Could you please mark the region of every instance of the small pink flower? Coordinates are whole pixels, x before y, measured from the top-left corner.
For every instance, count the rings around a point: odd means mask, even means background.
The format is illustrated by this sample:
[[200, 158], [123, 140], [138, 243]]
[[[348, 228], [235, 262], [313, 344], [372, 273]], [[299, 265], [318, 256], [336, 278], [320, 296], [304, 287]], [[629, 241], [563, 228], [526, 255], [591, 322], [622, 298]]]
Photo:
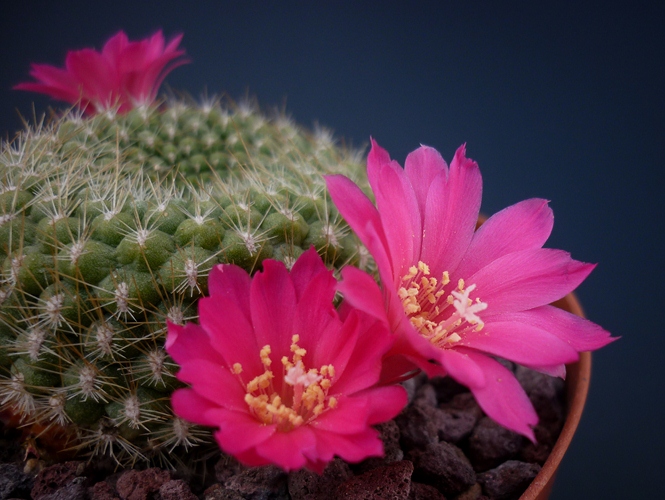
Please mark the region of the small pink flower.
[[392, 346], [392, 337], [383, 323], [359, 311], [351, 311], [342, 321], [333, 305], [337, 282], [312, 248], [298, 259], [289, 274], [282, 263], [271, 260], [263, 261], [264, 270], [252, 277], [235, 265], [220, 265], [213, 269], [209, 278], [210, 297], [199, 300], [200, 326], [189, 323], [182, 327], [169, 323], [166, 350], [181, 367], [177, 377], [192, 387], [178, 390], [172, 396], [173, 411], [182, 418], [199, 424], [218, 428], [214, 435], [222, 449], [248, 465], [275, 464], [288, 471], [304, 467], [320, 472], [335, 455], [352, 462], [383, 454], [382, 443], [372, 425], [394, 418], [407, 402], [402, 387], [378, 387], [383, 355]]
[[479, 230], [475, 230], [481, 202], [482, 181], [478, 165], [465, 157], [465, 146], [459, 148], [449, 168], [435, 149], [423, 146], [408, 155], [404, 169], [373, 141], [366, 168], [377, 206], [353, 183], [341, 174], [327, 177], [327, 185], [335, 205], [375, 258], [381, 279], [382, 292], [378, 292], [371, 277], [355, 268], [345, 267], [339, 289], [350, 304], [388, 322], [397, 340], [386, 356], [382, 380], [393, 381], [418, 368], [432, 375], [448, 375], [470, 388], [483, 410], [499, 423], [534, 440], [533, 427], [538, 419], [531, 403], [511, 372], [493, 358], [500, 357], [549, 374], [565, 376], [565, 364], [578, 360], [578, 352], [596, 349], [614, 340], [605, 330], [593, 323], [548, 305], [575, 289], [596, 266], [573, 260], [567, 252], [542, 248], [552, 229], [553, 215], [545, 200], [531, 199], [513, 205], [492, 216]]
[[166, 46], [163, 34], [159, 31], [151, 37], [140, 41], [130, 42], [124, 32], [120, 31], [106, 42], [101, 52], [89, 49], [68, 52], [64, 69], [44, 64], [32, 64], [30, 74], [38, 82], [28, 82], [15, 85], [15, 89], [44, 93], [54, 98], [73, 104], [77, 103], [86, 113], [92, 114], [116, 108], [120, 114], [126, 112], [135, 107], [152, 103], [163, 80], [168, 73], [177, 67], [188, 62], [184, 57], [184, 50], [177, 50], [183, 35], [176, 35]]

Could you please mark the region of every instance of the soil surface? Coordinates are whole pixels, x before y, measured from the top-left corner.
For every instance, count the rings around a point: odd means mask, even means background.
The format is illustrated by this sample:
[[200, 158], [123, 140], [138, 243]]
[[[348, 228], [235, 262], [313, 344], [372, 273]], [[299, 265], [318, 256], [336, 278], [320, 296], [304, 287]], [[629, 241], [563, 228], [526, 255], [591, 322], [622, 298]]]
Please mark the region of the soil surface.
[[538, 444], [501, 427], [484, 415], [467, 389], [448, 378], [427, 379], [420, 376], [405, 383], [410, 403], [395, 420], [378, 425], [385, 447], [385, 457], [371, 458], [357, 464], [348, 464], [336, 458], [321, 475], [305, 470], [287, 474], [276, 467], [244, 467], [231, 457], [217, 453], [201, 463], [195, 474], [184, 470], [169, 470], [156, 467], [116, 470], [112, 459], [74, 460], [60, 463], [34, 458], [29, 443], [21, 442], [23, 433], [15, 429], [2, 428], [0, 434], [0, 499], [69, 500], [308, 500], [326, 499], [457, 500], [517, 499], [540, 470], [560, 432], [565, 414], [562, 381], [509, 363], [541, 417], [535, 432]]

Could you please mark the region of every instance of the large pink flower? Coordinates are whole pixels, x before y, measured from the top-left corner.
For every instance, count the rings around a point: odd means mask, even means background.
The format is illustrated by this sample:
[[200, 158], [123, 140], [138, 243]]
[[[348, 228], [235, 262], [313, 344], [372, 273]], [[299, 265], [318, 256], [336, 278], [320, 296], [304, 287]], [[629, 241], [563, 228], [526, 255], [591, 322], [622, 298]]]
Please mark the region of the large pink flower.
[[565, 364], [578, 360], [578, 352], [596, 349], [612, 341], [607, 332], [593, 323], [548, 305], [573, 291], [595, 266], [573, 260], [567, 252], [542, 248], [552, 229], [553, 215], [545, 200], [530, 199], [504, 209], [475, 231], [481, 202], [482, 180], [477, 164], [465, 157], [465, 146], [459, 148], [449, 168], [435, 149], [423, 146], [408, 155], [404, 169], [373, 141], [367, 162], [368, 178], [376, 200], [376, 207], [360, 189], [346, 177], [335, 175], [326, 178], [333, 202], [376, 260], [382, 284], [382, 293], [378, 292], [371, 277], [355, 268], [345, 267], [340, 290], [350, 304], [388, 322], [396, 337], [396, 343], [385, 358], [383, 379], [393, 380], [418, 367], [431, 375], [448, 375], [470, 388], [483, 410], [497, 422], [532, 439], [537, 416], [528, 398], [511, 372], [494, 358], [499, 357], [551, 374], [565, 376]]
[[183, 418], [199, 424], [219, 428], [214, 435], [223, 450], [249, 465], [276, 464], [288, 471], [305, 467], [320, 472], [335, 455], [352, 462], [383, 453], [382, 444], [373, 425], [393, 418], [407, 402], [402, 387], [378, 387], [383, 355], [391, 348], [393, 338], [383, 323], [359, 311], [353, 311], [341, 321], [333, 305], [337, 282], [313, 248], [298, 259], [289, 273], [281, 262], [264, 260], [264, 271], [252, 277], [235, 265], [220, 265], [213, 269], [209, 278], [210, 297], [199, 300], [200, 326], [191, 323], [181, 327], [169, 323], [166, 350], [181, 367], [177, 377], [192, 387], [178, 390], [172, 396], [173, 411]]
[[163, 80], [168, 73], [177, 67], [188, 62], [184, 57], [184, 50], [177, 50], [183, 35], [176, 35], [165, 47], [165, 40], [161, 31], [144, 40], [130, 42], [124, 32], [120, 31], [106, 42], [100, 54], [92, 48], [68, 52], [64, 69], [44, 64], [32, 64], [30, 74], [38, 82], [28, 82], [15, 85], [15, 89], [38, 92], [73, 104], [77, 103], [85, 112], [92, 114], [114, 108], [123, 113], [137, 106], [152, 103]]

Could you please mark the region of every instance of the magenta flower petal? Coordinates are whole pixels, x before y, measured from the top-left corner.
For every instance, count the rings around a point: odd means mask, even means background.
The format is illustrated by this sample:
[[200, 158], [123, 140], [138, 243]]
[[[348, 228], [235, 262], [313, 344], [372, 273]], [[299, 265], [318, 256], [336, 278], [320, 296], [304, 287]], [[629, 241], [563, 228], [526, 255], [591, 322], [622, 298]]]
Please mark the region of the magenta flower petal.
[[209, 338], [203, 329], [197, 325], [189, 323], [182, 327], [168, 322], [168, 332], [165, 347], [171, 357], [178, 363], [186, 361], [194, 357], [207, 360], [213, 363], [223, 363], [223, 357], [216, 350], [212, 348]]
[[250, 449], [272, 437], [277, 433], [276, 426], [272, 425], [262, 425], [246, 412], [236, 411], [231, 411], [221, 408], [210, 411], [210, 417], [215, 420], [220, 427], [220, 431], [215, 433], [215, 438], [223, 449], [230, 454], [236, 454]]
[[250, 292], [252, 323], [258, 346], [271, 345], [278, 352], [288, 352], [293, 332], [293, 325], [296, 309], [296, 301], [295, 288], [287, 270], [283, 264], [276, 261], [268, 260], [263, 263], [264, 272], [256, 275], [253, 280]]
[[313, 245], [311, 248], [304, 252], [294, 264], [291, 270], [290, 274], [296, 293], [297, 300], [301, 300], [312, 280], [321, 273], [330, 273], [316, 251]]
[[469, 356], [467, 352], [461, 351], [459, 348], [455, 349], [441, 349], [438, 359], [447, 373], [458, 382], [466, 386], [471, 389], [478, 389], [486, 386], [487, 382], [484, 370], [480, 367], [475, 359]]
[[257, 453], [274, 463], [286, 471], [298, 470], [308, 465], [310, 461], [309, 456], [316, 456], [316, 437], [310, 427], [300, 427], [287, 434], [283, 433], [275, 433], [269, 439], [257, 444], [255, 448]]
[[553, 226], [553, 214], [546, 200], [538, 199], [529, 199], [506, 208], [490, 217], [475, 233], [462, 262], [456, 272], [462, 276], [469, 276], [498, 258], [516, 251], [541, 248], [549, 237]]
[[370, 278], [353, 269], [343, 270], [339, 290], [343, 293], [345, 310], [355, 307], [388, 324], [396, 340], [384, 357], [380, 382], [389, 383], [409, 378], [417, 367], [431, 376], [446, 373], [471, 389], [488, 415], [504, 425], [533, 439], [532, 427], [537, 421], [534, 410], [512, 375], [492, 358], [500, 356], [544, 372], [564, 376], [566, 363], [577, 359], [578, 351], [597, 348], [613, 340], [602, 328], [562, 312], [553, 313], [548, 304], [568, 294], [584, 280], [595, 266], [573, 260], [566, 252], [541, 248], [552, 231], [553, 216], [545, 200], [527, 200], [512, 206], [490, 218], [480, 230], [475, 230], [481, 201], [482, 181], [478, 165], [466, 157], [464, 145], [458, 149], [449, 169], [435, 149], [422, 147], [410, 154], [404, 172], [374, 140], [367, 161], [367, 176], [377, 202], [377, 209], [351, 180], [335, 176], [327, 179], [332, 200], [375, 259], [381, 280], [381, 297]]
[[544, 366], [551, 365], [559, 365], [577, 361], [579, 357], [577, 351], [567, 343], [545, 330], [499, 316], [488, 319], [483, 330], [467, 332], [459, 344], [472, 347], [473, 349], [481, 351], [526, 365], [537, 363]]
[[453, 272], [462, 259], [473, 236], [481, 202], [482, 186], [482, 178], [477, 164], [465, 157], [465, 147], [461, 146], [457, 151], [450, 167], [448, 179], [443, 172], [433, 179], [429, 189], [424, 220], [422, 251], [420, 260], [429, 264], [435, 274], [445, 271]]
[[503, 426], [529, 438], [532, 442], [536, 442], [532, 427], [538, 423], [538, 417], [528, 397], [512, 373], [502, 365], [493, 359], [483, 355], [464, 350], [466, 354], [482, 369], [485, 375], [486, 383], [478, 387], [470, 387], [479, 405], [487, 415]]
[[405, 161], [404, 171], [412, 186], [417, 199], [419, 212], [422, 214], [426, 214], [426, 205], [429, 189], [435, 177], [441, 173], [446, 180], [448, 173], [448, 166], [436, 149], [422, 145], [421, 147], [409, 154]]
[[[337, 282], [314, 250], [302, 254], [289, 273], [283, 263], [267, 260], [263, 262], [263, 270], [248, 281], [234, 266], [220, 266], [213, 274], [212, 296], [199, 300], [200, 327], [169, 325], [168, 350], [173, 351], [180, 365], [179, 379], [190, 384], [191, 388], [179, 392], [174, 404], [176, 414], [216, 428], [215, 437], [221, 448], [247, 465], [276, 464], [286, 470], [306, 467], [320, 472], [335, 455], [356, 460], [382, 453], [382, 443], [372, 425], [392, 418], [406, 402], [403, 388], [388, 390], [377, 386], [382, 366], [382, 355], [390, 349], [394, 340], [385, 324], [356, 309], [341, 317], [333, 306]], [[190, 331], [193, 344], [183, 346]], [[190, 401], [199, 414], [185, 406]]]
[[244, 410], [246, 406], [243, 401], [246, 393], [241, 385], [229, 369], [223, 366], [198, 358], [181, 364], [177, 377], [181, 381], [191, 384], [193, 390], [199, 395], [220, 406], [237, 410]]
[[[211, 296], [211, 297], [199, 299], [199, 310], [201, 327], [208, 333], [211, 345], [224, 359], [228, 368], [237, 362], [242, 364], [246, 370], [257, 375], [262, 372], [262, 366], [259, 359], [257, 359], [256, 352], [262, 347], [257, 344], [254, 334], [253, 325], [234, 300], [220, 296]], [[211, 331], [215, 331], [218, 335], [209, 335]], [[219, 311], [225, 311], [224, 315], [219, 314]]]
[[338, 289], [343, 295], [346, 301], [348, 301], [355, 307], [376, 318], [387, 322], [386, 310], [384, 300], [380, 289], [372, 277], [368, 274], [354, 267], [346, 266], [341, 272], [343, 280], [338, 284]]
[[[367, 428], [368, 420], [371, 413], [370, 404], [370, 398], [360, 398], [343, 396], [338, 399], [338, 408], [344, 412], [326, 412], [317, 418], [317, 430], [320, 429], [345, 435], [354, 434], [361, 432]], [[404, 402], [400, 398], [399, 402]], [[399, 410], [405, 406], [403, 404]], [[384, 417], [381, 421], [385, 421]]]
[[[325, 176], [326, 184], [332, 199], [345, 220], [374, 256], [382, 251], [386, 258], [385, 263], [389, 265], [390, 259], [387, 242], [383, 230], [380, 216], [373, 204], [360, 188], [347, 178], [341, 175]], [[372, 245], [369, 240], [367, 231], [370, 227], [375, 230], [377, 238], [376, 244]]]
[[357, 462], [372, 456], [383, 456], [383, 449], [380, 441], [378, 438], [378, 433], [375, 429], [369, 428], [362, 433], [346, 436], [320, 430], [317, 434], [317, 440], [318, 454], [328, 457], [333, 449], [336, 455], [349, 462]]
[[191, 389], [178, 389], [173, 392], [171, 402], [174, 412], [184, 419], [197, 424], [206, 426], [211, 425], [212, 421], [207, 416], [208, 411], [218, 408], [216, 404], [204, 398]]
[[87, 114], [115, 109], [120, 113], [126, 112], [139, 105], [149, 105], [154, 101], [159, 87], [167, 74], [177, 67], [188, 62], [184, 57], [184, 51], [177, 49], [183, 35], [178, 35], [165, 46], [161, 31], [147, 39], [136, 42], [130, 42], [122, 30], [107, 41], [100, 53], [90, 48], [68, 52], [64, 70], [52, 66], [33, 64], [30, 74], [37, 82], [21, 83], [13, 88], [43, 93], [72, 104], [78, 104]]
[[548, 331], [569, 345], [578, 352], [590, 351], [598, 349], [620, 338], [621, 337], [611, 337], [609, 332], [593, 322], [552, 306], [543, 306], [526, 311], [501, 315], [502, 319], [513, 321], [517, 323]]
[[407, 394], [403, 387], [399, 386], [385, 386], [361, 393], [367, 400], [370, 413], [368, 423], [374, 425], [396, 417], [407, 404]]
[[[415, 193], [402, 169], [397, 165], [390, 163], [382, 167], [378, 181], [378, 189], [375, 193], [377, 206], [381, 219], [383, 229], [389, 249], [393, 271], [400, 273], [420, 254], [422, 224]], [[394, 203], [394, 199], [402, 199], [402, 206]]]
[[476, 284], [479, 296], [482, 290], [482, 300], [488, 304], [487, 315], [513, 311], [521, 311], [548, 304], [563, 297], [575, 289], [589, 274], [596, 265], [574, 261], [567, 252], [551, 249], [530, 249], [508, 254], [495, 260], [472, 275], [467, 281]]
[[245, 314], [249, 320], [250, 314], [250, 310], [249, 306], [250, 300], [250, 291], [251, 279], [248, 273], [243, 269], [237, 266], [220, 264], [212, 268], [209, 275], [208, 284], [209, 292], [211, 296], [220, 296], [235, 300]]

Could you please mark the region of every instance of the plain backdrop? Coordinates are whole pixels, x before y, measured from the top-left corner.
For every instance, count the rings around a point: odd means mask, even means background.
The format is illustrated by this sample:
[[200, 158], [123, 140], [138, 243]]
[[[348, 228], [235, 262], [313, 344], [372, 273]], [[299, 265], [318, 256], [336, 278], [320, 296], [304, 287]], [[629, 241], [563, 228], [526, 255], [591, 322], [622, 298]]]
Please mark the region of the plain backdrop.
[[263, 108], [283, 108], [298, 122], [309, 127], [319, 124], [332, 128], [340, 141], [363, 147], [372, 135], [402, 164], [407, 153], [422, 144], [434, 146], [449, 160], [458, 146], [466, 142], [468, 155], [479, 162], [484, 180], [483, 212], [490, 214], [527, 197], [552, 199], [556, 225], [548, 246], [566, 249], [577, 259], [600, 264], [578, 291], [588, 317], [622, 338], [594, 355], [591, 390], [582, 423], [559, 472], [553, 498], [664, 498], [660, 488], [665, 445], [663, 385], [663, 265], [662, 210], [665, 149], [665, 10], [663, 2], [479, 2], [277, 2], [171, 1], [149, 2], [118, 0], [111, 2], [23, 0], [4, 5], [0, 14], [0, 135], [6, 140], [21, 126], [21, 118], [59, 104], [43, 96], [11, 90], [12, 86], [27, 79], [31, 61], [62, 65], [67, 50], [100, 46], [121, 28], [134, 40], [162, 29], [167, 37], [184, 32], [183, 46], [193, 62], [174, 71], [165, 81], [173, 89], [193, 96], [223, 94], [235, 99], [255, 96]]

